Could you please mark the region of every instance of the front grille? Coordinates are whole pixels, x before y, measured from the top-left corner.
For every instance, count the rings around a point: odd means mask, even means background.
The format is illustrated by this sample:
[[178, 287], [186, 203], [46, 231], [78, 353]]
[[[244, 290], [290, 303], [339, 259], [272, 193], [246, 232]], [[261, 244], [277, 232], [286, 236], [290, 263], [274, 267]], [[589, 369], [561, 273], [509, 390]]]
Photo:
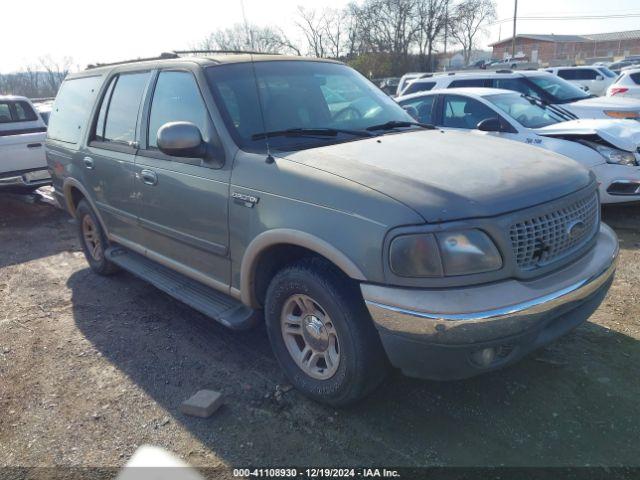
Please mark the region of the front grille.
[[599, 228], [599, 205], [597, 193], [593, 193], [588, 196], [576, 202], [549, 213], [524, 220], [514, 224], [510, 228], [510, 236], [517, 264], [521, 270], [528, 271], [543, 267], [560, 260], [574, 252], [591, 240]]

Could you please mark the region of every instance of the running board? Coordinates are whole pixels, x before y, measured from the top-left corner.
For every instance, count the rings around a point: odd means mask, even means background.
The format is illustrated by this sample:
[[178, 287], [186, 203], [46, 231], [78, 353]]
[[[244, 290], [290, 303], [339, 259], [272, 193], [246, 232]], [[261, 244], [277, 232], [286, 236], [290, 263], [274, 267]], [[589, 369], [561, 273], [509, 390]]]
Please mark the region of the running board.
[[245, 330], [254, 326], [257, 318], [256, 312], [230, 296], [220, 292], [182, 274], [161, 265], [139, 254], [120, 246], [108, 247], [105, 253], [107, 259], [123, 269], [144, 280], [178, 300], [188, 305], [192, 308], [234, 330]]

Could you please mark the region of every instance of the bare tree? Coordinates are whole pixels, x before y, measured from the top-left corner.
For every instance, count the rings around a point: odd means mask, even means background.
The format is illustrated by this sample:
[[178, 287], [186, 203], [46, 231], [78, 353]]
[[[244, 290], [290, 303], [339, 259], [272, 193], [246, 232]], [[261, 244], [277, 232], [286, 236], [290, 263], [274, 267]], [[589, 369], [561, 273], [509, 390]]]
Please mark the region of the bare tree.
[[313, 9], [306, 9], [302, 6], [298, 6], [298, 19], [295, 23], [304, 35], [307, 45], [307, 50], [309, 54], [319, 58], [325, 57], [325, 45], [327, 40], [325, 36], [326, 32], [326, 16], [324, 11]]
[[40, 66], [44, 69], [45, 75], [45, 80], [50, 90], [56, 92], [71, 69], [72, 61], [71, 57], [64, 57], [58, 61], [54, 60], [49, 54], [39, 59]]
[[495, 19], [496, 15], [496, 9], [494, 0], [463, 0], [460, 4], [456, 5], [450, 19], [451, 36], [462, 46], [465, 64], [469, 62], [471, 54], [473, 50], [479, 34], [484, 32], [489, 22]]
[[281, 29], [251, 25], [247, 27], [243, 24], [236, 24], [231, 27], [215, 31], [194, 46], [195, 49], [210, 50], [255, 51], [265, 53], [293, 53], [300, 56], [300, 49], [292, 42], [288, 38]]
[[448, 0], [419, 0], [417, 6], [417, 19], [419, 26], [416, 37], [416, 41], [420, 57], [427, 59], [426, 69], [432, 71], [436, 68], [433, 54], [435, 42], [441, 35], [445, 27], [448, 18], [447, 14]]

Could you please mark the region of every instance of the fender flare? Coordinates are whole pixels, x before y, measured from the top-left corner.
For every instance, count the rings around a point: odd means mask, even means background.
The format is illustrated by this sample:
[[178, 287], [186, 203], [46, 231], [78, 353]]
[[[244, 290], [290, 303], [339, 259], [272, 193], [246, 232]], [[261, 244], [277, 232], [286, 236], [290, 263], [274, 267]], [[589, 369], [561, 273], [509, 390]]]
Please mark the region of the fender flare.
[[366, 277], [357, 265], [342, 252], [328, 242], [308, 233], [291, 229], [276, 229], [262, 232], [250, 242], [245, 251], [242, 259], [240, 277], [240, 295], [243, 303], [257, 309], [260, 306], [255, 294], [255, 285], [256, 267], [261, 254], [270, 247], [284, 244], [293, 245], [306, 248], [326, 258], [351, 278], [358, 280], [365, 281]]
[[73, 187], [80, 191], [84, 198], [88, 202], [99, 221], [102, 228], [106, 235], [108, 236], [108, 231], [105, 223], [96, 205], [83, 185], [77, 180], [73, 178], [68, 178], [64, 180], [62, 189], [66, 204], [67, 210], [75, 219], [76, 215], [76, 209], [73, 203], [71, 191]]

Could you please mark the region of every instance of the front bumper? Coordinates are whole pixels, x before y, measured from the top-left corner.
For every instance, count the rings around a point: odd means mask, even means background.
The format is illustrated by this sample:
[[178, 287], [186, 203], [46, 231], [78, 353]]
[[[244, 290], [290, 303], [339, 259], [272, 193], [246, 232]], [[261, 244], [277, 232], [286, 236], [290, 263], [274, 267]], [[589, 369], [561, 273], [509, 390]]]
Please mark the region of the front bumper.
[[13, 173], [4, 176], [0, 176], [0, 188], [35, 188], [51, 184], [52, 180], [48, 169], [40, 169], [38, 170], [33, 170], [25, 172]]
[[[501, 367], [514, 362], [528, 353], [553, 341], [587, 320], [605, 296], [613, 279], [617, 261], [618, 243], [615, 233], [607, 226], [602, 224], [595, 247], [582, 258], [561, 270], [531, 281], [508, 280], [491, 284], [460, 288], [422, 290], [362, 284], [361, 288], [364, 299], [377, 328], [391, 363], [410, 376], [434, 379], [449, 379], [464, 378]], [[477, 361], [482, 350], [493, 350], [482, 363]]]
[[636, 202], [640, 201], [640, 167], [636, 166], [631, 166], [607, 164], [602, 164], [591, 168], [595, 172], [599, 186], [601, 204], [623, 203]]

